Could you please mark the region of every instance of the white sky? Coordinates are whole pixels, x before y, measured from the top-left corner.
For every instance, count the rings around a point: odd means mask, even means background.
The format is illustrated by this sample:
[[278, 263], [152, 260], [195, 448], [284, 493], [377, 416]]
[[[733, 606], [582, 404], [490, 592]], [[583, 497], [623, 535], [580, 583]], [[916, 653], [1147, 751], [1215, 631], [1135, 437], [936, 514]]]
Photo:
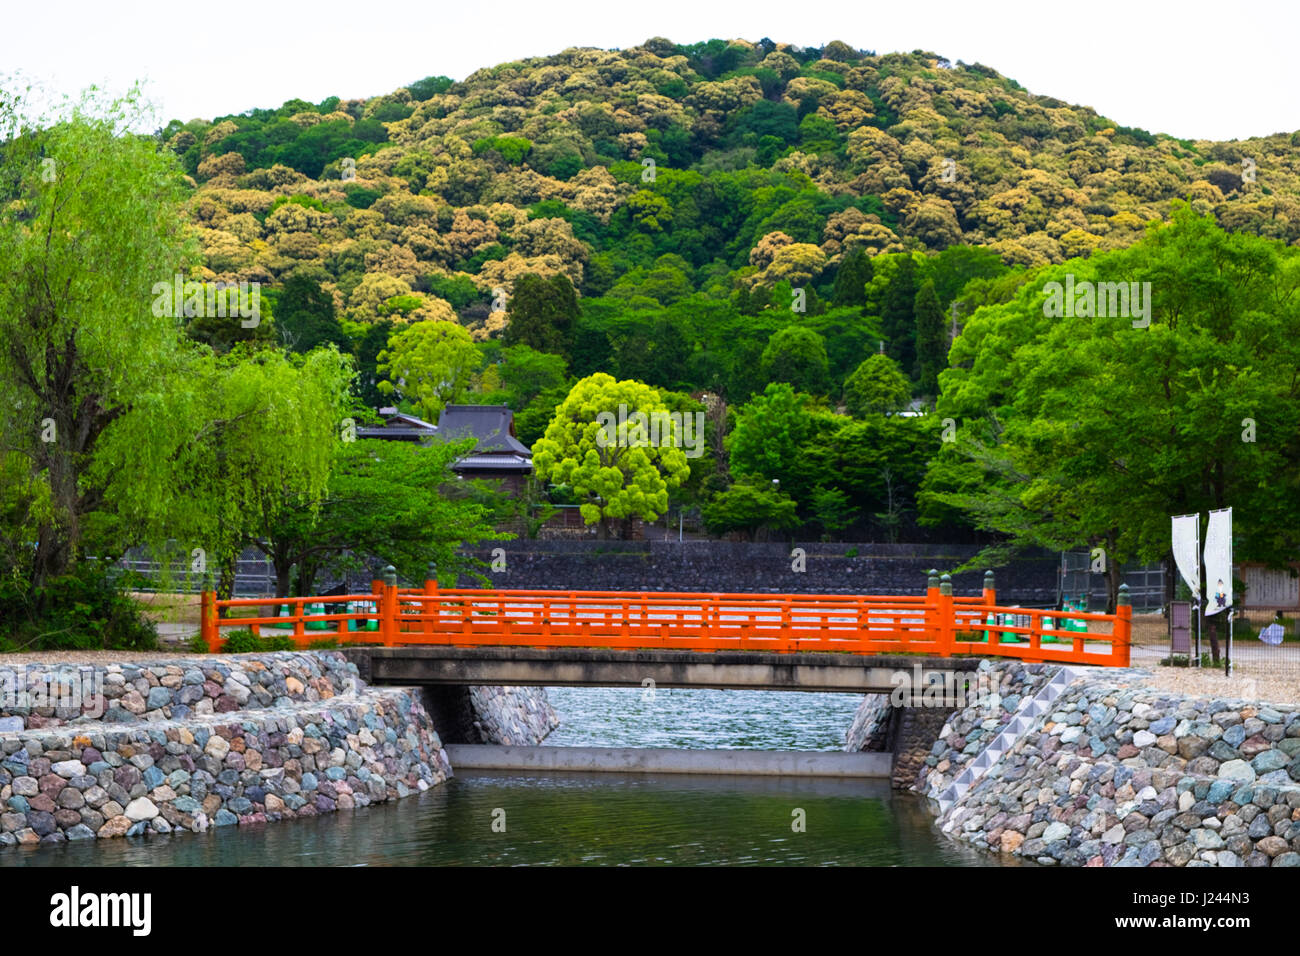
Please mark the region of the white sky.
[[72, 94], [95, 82], [118, 92], [140, 78], [166, 121], [272, 108], [295, 96], [315, 103], [333, 94], [346, 98], [382, 94], [423, 76], [443, 74], [459, 80], [478, 68], [577, 46], [629, 48], [654, 35], [687, 44], [717, 37], [820, 45], [835, 39], [879, 53], [925, 49], [956, 61], [984, 63], [1035, 92], [1093, 108], [1119, 123], [1185, 138], [1231, 139], [1300, 129], [1295, 53], [1300, 32], [1300, 5], [1293, 0], [1150, 2], [1146, 0], [1037, 0], [1001, 2], [922, 0], [803, 2], [787, 0], [485, 0], [447, 3], [436, 0], [316, 0], [312, 3], [230, 0], [193, 4], [175, 0], [10, 2], [4, 6], [0, 48], [0, 75], [18, 72], [58, 92]]

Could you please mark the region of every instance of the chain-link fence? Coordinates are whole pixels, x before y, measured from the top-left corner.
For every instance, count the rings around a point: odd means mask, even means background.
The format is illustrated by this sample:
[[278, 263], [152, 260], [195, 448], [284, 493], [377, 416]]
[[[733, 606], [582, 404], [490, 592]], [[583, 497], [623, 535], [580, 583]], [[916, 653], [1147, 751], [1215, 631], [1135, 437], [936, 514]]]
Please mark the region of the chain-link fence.
[[[1103, 571], [1105, 558], [1101, 557], [1099, 562], [1088, 552], [1062, 552], [1059, 574], [1060, 607], [1069, 604], [1076, 608], [1097, 611], [1105, 610], [1108, 602], [1108, 577]], [[1165, 602], [1165, 569], [1162, 563], [1149, 564], [1126, 564], [1121, 567], [1121, 583], [1127, 584], [1135, 613], [1155, 612], [1162, 609]]]
[[[1236, 609], [1234, 613], [1231, 655], [1234, 672], [1247, 676], [1300, 679], [1300, 612], [1295, 608], [1252, 607]], [[1227, 627], [1226, 619], [1219, 626], [1220, 647], [1224, 646]], [[1202, 652], [1208, 652], [1210, 647], [1208, 636], [1203, 633]]]
[[[172, 562], [164, 575], [164, 563], [153, 559], [144, 550], [131, 550], [115, 567], [112, 576], [117, 579], [128, 573], [132, 575], [131, 590], [143, 593], [165, 592], [194, 594], [202, 591], [204, 575], [194, 572], [188, 562], [179, 560]], [[234, 585], [232, 596], [236, 598], [257, 598], [274, 596], [277, 590], [274, 568], [269, 558], [256, 548], [247, 548], [236, 560]], [[341, 575], [335, 575], [323, 570], [317, 574], [312, 592], [320, 594], [368, 592], [378, 572], [356, 571]]]

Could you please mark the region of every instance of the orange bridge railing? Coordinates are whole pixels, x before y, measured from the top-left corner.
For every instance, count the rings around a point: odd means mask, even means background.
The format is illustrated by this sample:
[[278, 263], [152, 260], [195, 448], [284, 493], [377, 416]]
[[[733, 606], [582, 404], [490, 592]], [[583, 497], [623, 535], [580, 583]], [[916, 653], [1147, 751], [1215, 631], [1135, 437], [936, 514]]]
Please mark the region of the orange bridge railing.
[[[945, 657], [964, 655], [1012, 657], [1027, 661], [1129, 666], [1132, 608], [1123, 585], [1115, 615], [998, 606], [991, 571], [979, 596], [954, 596], [948, 575], [932, 573], [924, 596], [855, 596], [757, 593], [655, 592], [441, 589], [431, 575], [422, 588], [398, 588], [392, 567], [369, 594], [288, 598], [219, 600], [211, 590], [202, 594], [200, 635], [212, 652], [220, 651], [222, 628], [283, 629], [303, 649], [318, 641], [342, 644], [562, 647], [777, 652], [840, 652], [864, 655], [909, 653]], [[245, 608], [261, 609], [262, 615], [239, 616]]]

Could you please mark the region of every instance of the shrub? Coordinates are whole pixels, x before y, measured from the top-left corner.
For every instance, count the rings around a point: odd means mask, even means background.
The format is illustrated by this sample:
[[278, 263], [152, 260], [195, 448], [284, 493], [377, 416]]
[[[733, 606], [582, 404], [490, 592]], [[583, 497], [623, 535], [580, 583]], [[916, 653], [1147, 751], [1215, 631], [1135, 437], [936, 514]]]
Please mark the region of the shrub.
[[126, 592], [133, 578], [126, 575], [115, 581], [109, 578], [108, 568], [94, 562], [82, 562], [68, 573], [36, 588], [21, 588], [12, 581], [0, 581], [0, 651], [98, 649], [152, 650], [159, 646], [156, 629]]

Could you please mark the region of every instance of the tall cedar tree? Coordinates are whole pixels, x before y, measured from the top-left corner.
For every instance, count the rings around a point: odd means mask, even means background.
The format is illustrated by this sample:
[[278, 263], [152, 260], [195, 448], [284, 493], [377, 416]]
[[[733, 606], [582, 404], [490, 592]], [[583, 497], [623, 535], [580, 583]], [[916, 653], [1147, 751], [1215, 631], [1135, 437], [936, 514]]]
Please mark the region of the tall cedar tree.
[[916, 338], [916, 367], [915, 374], [921, 395], [934, 397], [938, 394], [938, 375], [946, 367], [947, 349], [948, 344], [943, 315], [933, 282], [927, 280], [917, 293], [914, 303]]
[[370, 326], [358, 347], [357, 354], [358, 374], [353, 387], [363, 404], [374, 409], [390, 404], [391, 399], [378, 389], [378, 383], [382, 377], [378, 370], [378, 354], [386, 348], [389, 336], [395, 326], [391, 319], [382, 319], [375, 322]]
[[506, 346], [525, 344], [539, 351], [570, 357], [573, 343], [573, 326], [580, 312], [576, 293], [569, 279], [563, 274], [544, 279], [534, 274], [526, 274], [516, 281], [507, 311], [510, 322], [503, 334], [503, 341]]
[[844, 257], [836, 274], [832, 290], [832, 301], [837, 306], [865, 306], [866, 300], [865, 285], [872, 280], [874, 272], [870, 258], [863, 249], [858, 249]]
[[333, 297], [324, 291], [315, 279], [303, 274], [287, 278], [277, 304], [276, 319], [277, 328], [288, 347], [297, 353], [306, 353], [319, 346], [333, 344], [342, 352], [350, 351], [350, 343], [336, 317]]
[[895, 273], [890, 281], [885, 296], [882, 318], [882, 326], [887, 342], [887, 354], [904, 369], [912, 370], [916, 363], [916, 330], [914, 309], [917, 292], [915, 270], [915, 265], [910, 256], [901, 256]]

